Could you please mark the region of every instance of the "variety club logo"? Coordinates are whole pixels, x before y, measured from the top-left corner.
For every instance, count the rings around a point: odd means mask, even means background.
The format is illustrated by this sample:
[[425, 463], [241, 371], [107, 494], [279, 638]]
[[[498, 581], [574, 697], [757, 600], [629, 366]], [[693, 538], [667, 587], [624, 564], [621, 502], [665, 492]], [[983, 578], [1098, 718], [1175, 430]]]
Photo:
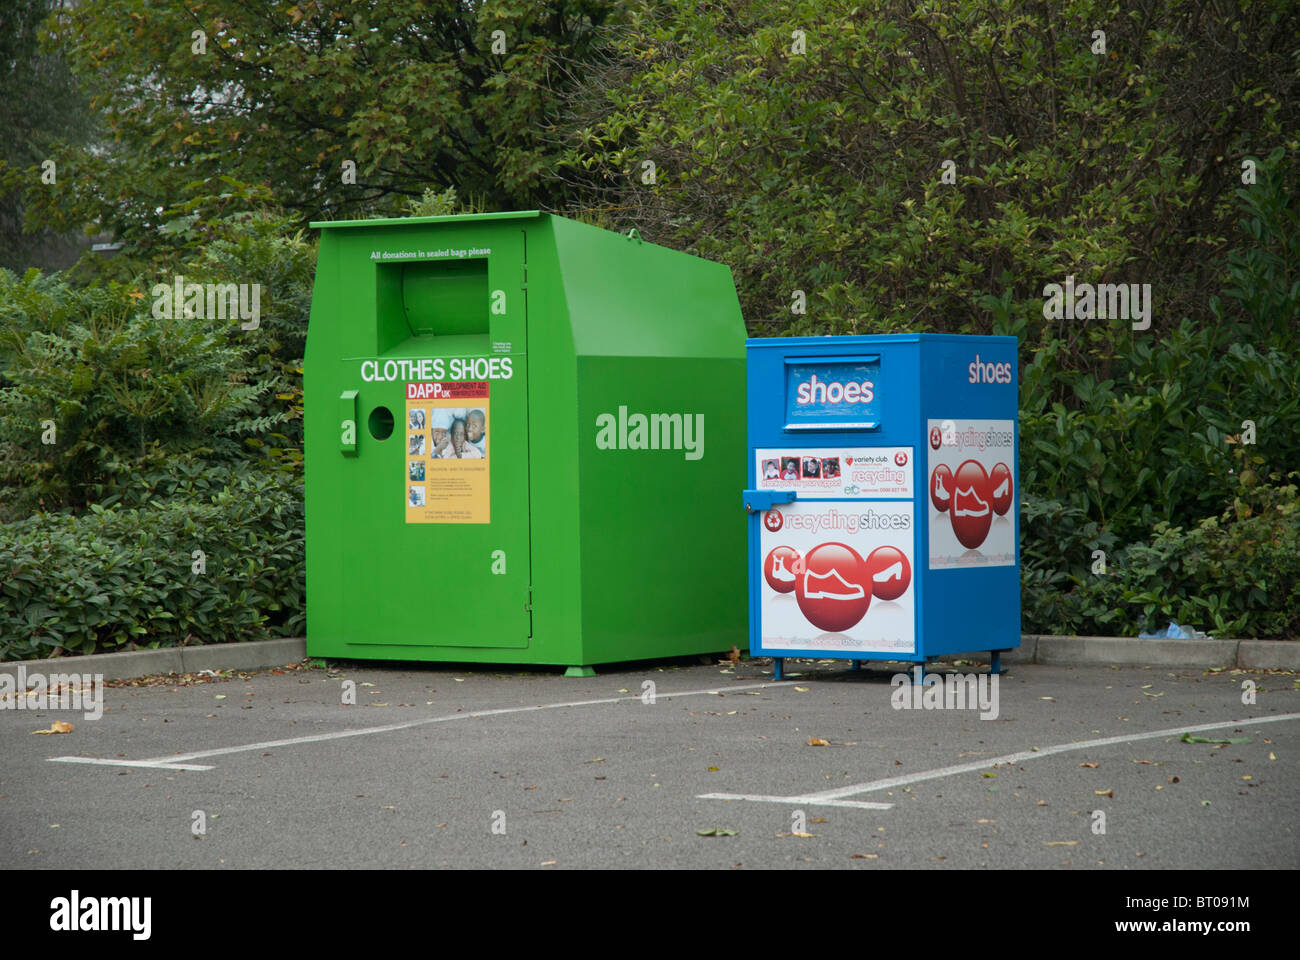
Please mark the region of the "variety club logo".
[[975, 549], [985, 541], [991, 526], [993, 515], [1005, 516], [1010, 508], [1013, 496], [1011, 472], [1005, 463], [998, 462], [988, 474], [977, 460], [966, 460], [953, 472], [945, 465], [939, 465], [932, 473], [930, 481], [931, 500], [937, 511], [948, 513], [954, 534], [960, 543], [969, 549]]
[[904, 467], [908, 462], [908, 455], [906, 451], [900, 450], [894, 456], [894, 463], [900, 467]]
[[909, 561], [903, 551], [891, 546], [878, 547], [864, 559], [855, 549], [843, 543], [831, 542], [817, 545], [804, 557], [787, 544], [774, 547], [764, 559], [763, 570], [765, 581], [776, 592], [786, 594], [793, 592], [801, 612], [810, 623], [819, 629], [830, 632], [841, 632], [852, 628], [865, 617], [873, 597], [883, 601], [897, 600], [908, 590], [912, 574]]
[[938, 427], [932, 427], [929, 433], [929, 442], [932, 449], [937, 450], [939, 449], [942, 443], [942, 435]]

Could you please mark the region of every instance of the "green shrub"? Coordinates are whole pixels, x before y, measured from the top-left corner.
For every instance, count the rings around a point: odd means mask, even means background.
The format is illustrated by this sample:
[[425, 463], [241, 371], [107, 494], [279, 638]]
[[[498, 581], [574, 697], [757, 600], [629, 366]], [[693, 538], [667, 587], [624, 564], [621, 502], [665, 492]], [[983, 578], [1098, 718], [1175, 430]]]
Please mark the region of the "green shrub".
[[[1135, 636], [1141, 631], [1162, 629], [1170, 620], [1225, 638], [1300, 639], [1300, 503], [1295, 482], [1300, 474], [1273, 475], [1271, 483], [1259, 484], [1251, 472], [1239, 473], [1232, 501], [1221, 515], [1208, 517], [1188, 529], [1158, 521], [1149, 539], [1133, 543], [1107, 555], [1104, 575], [1085, 571], [1064, 574], [1026, 547], [1022, 575], [1026, 630], [1048, 633], [1085, 633]], [[1077, 509], [1061, 508], [1054, 521], [1069, 526], [1081, 520]], [[1041, 506], [1027, 503], [1025, 513], [1043, 533], [1045, 526]], [[1077, 538], [1090, 532], [1085, 526], [1069, 534]], [[1062, 590], [1068, 581], [1074, 589]]]
[[[301, 483], [288, 474], [253, 470], [246, 466], [196, 468], [184, 465], [127, 486], [136, 502], [152, 491], [173, 497], [132, 506], [94, 504], [84, 514], [41, 514], [0, 526], [0, 660], [39, 658], [61, 653], [88, 653], [193, 642], [239, 641], [301, 634], [303, 629], [304, 563]], [[205, 572], [195, 573], [195, 550], [203, 551]]]

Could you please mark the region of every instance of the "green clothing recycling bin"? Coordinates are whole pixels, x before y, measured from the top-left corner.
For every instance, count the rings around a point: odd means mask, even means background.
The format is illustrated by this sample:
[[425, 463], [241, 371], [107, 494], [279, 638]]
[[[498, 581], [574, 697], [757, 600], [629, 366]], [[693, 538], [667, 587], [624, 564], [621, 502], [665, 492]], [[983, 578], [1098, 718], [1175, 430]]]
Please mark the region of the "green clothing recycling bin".
[[745, 525], [735, 522], [734, 493], [745, 481], [745, 329], [728, 267], [561, 217], [529, 212], [312, 223], [322, 230], [304, 366], [307, 653], [318, 657], [563, 665], [588, 675], [592, 664], [713, 652], [746, 645]]

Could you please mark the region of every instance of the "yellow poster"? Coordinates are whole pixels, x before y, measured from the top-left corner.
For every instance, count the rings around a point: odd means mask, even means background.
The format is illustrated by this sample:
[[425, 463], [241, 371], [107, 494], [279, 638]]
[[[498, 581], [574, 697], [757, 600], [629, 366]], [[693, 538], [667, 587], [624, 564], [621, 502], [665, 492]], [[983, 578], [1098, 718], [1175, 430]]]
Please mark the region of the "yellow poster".
[[487, 381], [448, 382], [407, 382], [407, 455], [405, 459], [406, 521], [410, 523], [490, 523], [490, 475], [488, 463], [489, 385]]

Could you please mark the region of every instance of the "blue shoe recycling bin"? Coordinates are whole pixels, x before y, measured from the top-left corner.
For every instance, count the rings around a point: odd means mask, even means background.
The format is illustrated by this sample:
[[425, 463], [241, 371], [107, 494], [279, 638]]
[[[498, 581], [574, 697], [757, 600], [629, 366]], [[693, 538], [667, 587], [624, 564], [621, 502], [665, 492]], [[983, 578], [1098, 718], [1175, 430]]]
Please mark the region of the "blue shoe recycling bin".
[[785, 657], [906, 661], [922, 664], [939, 655], [989, 650], [994, 672], [1001, 672], [1000, 653], [1020, 644], [1017, 429], [1017, 339], [1012, 337], [913, 334], [901, 335], [748, 339], [748, 486], [742, 499], [749, 516], [750, 653], [774, 658], [777, 680]]

